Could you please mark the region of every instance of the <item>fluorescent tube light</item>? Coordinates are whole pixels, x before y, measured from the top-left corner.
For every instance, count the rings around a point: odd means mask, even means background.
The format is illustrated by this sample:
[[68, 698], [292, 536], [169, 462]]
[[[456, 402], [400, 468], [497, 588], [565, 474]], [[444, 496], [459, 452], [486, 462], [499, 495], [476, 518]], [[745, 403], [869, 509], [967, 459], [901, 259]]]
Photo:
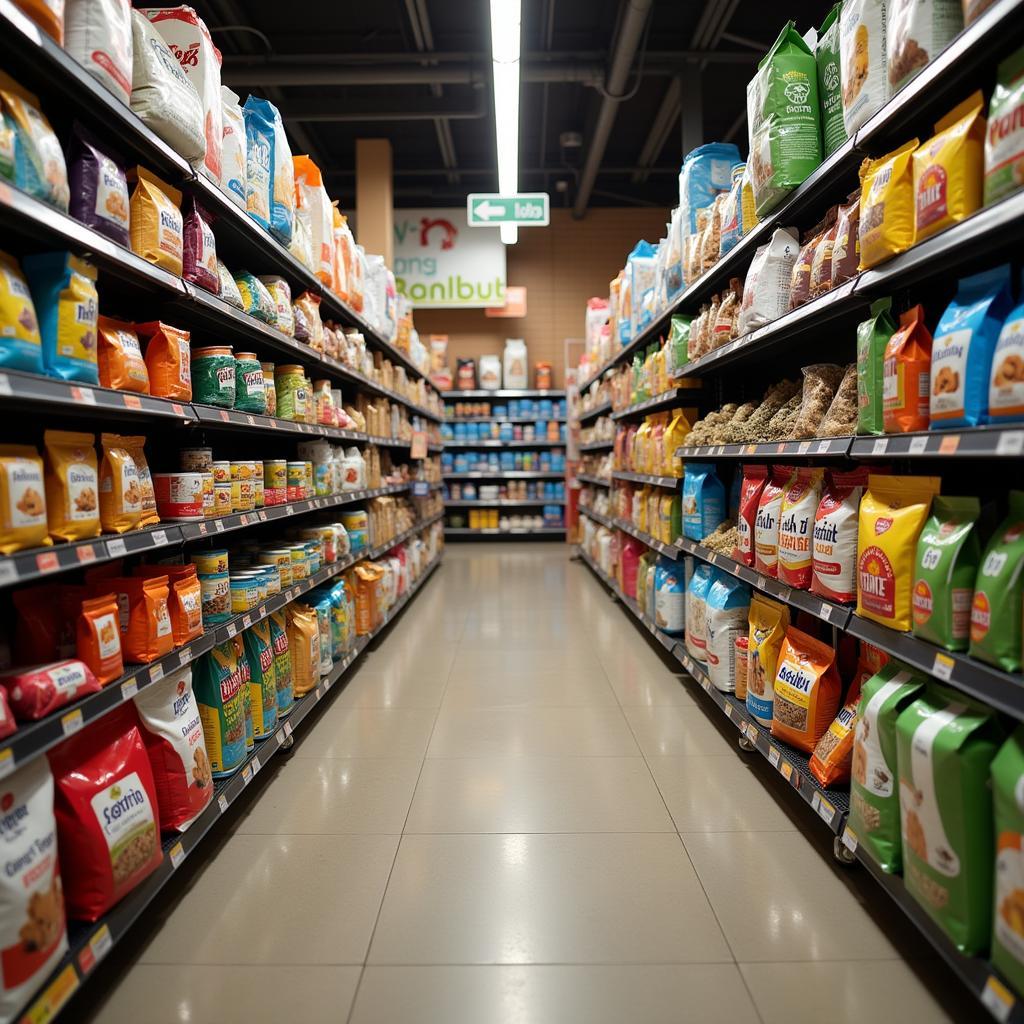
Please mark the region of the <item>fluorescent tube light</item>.
[[[501, 195], [515, 195], [519, 189], [518, 168], [521, 26], [521, 0], [490, 0], [491, 36], [495, 126], [497, 148], [498, 190]], [[519, 236], [516, 225], [501, 225], [501, 241], [506, 244], [514, 244]]]

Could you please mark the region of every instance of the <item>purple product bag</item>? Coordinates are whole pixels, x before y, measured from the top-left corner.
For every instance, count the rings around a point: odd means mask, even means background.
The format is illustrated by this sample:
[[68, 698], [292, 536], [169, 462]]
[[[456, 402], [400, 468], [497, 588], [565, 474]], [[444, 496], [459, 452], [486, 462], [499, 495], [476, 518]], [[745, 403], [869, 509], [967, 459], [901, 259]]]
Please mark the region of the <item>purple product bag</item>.
[[189, 200], [183, 220], [183, 279], [200, 287], [216, 295], [220, 293], [221, 286], [217, 263], [215, 236], [209, 222], [209, 214], [193, 200]]
[[129, 247], [129, 198], [124, 166], [104, 147], [100, 147], [77, 122], [74, 126], [73, 155], [69, 170], [70, 200], [69, 214], [76, 220], [124, 247]]

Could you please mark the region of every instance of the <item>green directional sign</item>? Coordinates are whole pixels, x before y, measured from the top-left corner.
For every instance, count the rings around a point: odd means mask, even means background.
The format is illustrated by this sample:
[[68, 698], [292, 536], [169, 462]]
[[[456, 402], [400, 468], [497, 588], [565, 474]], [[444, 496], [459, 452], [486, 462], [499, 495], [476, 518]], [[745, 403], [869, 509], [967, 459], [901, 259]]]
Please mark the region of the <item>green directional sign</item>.
[[549, 196], [545, 193], [528, 193], [509, 196], [474, 193], [467, 196], [467, 217], [469, 226], [490, 227], [511, 224], [522, 226], [547, 226], [549, 222]]

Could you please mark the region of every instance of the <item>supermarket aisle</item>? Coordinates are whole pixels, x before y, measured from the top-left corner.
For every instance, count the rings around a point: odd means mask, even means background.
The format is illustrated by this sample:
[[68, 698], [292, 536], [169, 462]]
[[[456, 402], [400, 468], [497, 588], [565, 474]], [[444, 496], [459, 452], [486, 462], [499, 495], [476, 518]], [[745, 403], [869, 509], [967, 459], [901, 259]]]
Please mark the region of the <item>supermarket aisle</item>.
[[856, 877], [834, 869], [812, 840], [814, 822], [776, 802], [698, 705], [700, 690], [684, 688], [592, 576], [557, 545], [475, 545], [448, 548], [442, 570], [377, 651], [369, 656], [287, 762], [257, 778], [261, 793], [94, 1017], [105, 1024], [234, 1021], [471, 1024], [717, 1021], [798, 1024], [803, 1021], [925, 1022], [947, 1019], [927, 990], [943, 982], [933, 963], [919, 976], [900, 959], [900, 928], [868, 915], [855, 893]]

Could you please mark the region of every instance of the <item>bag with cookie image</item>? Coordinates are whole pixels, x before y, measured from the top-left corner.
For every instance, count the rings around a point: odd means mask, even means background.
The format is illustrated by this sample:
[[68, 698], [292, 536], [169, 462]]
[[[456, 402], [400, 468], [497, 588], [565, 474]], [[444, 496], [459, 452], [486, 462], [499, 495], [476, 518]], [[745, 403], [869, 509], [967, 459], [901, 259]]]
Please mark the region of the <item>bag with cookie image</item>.
[[1001, 329], [993, 354], [989, 377], [988, 406], [988, 421], [995, 424], [1024, 420], [1024, 302], [1011, 311]]
[[844, 0], [840, 21], [840, 46], [843, 119], [847, 136], [852, 138], [871, 116], [885, 104], [891, 95], [887, 63], [886, 0]]
[[998, 751], [991, 767], [996, 840], [993, 927], [991, 945], [991, 961], [1018, 991], [1024, 990], [1024, 811], [1020, 798], [1024, 776], [1024, 726], [1019, 726]]
[[46, 758], [36, 758], [0, 783], [0, 798], [3, 802], [5, 827], [0, 831], [5, 868], [0, 881], [0, 1021], [13, 1021], [25, 1002], [54, 969], [67, 950], [65, 911], [58, 857], [57, 828], [53, 809], [54, 781]]
[[855, 727], [851, 767], [851, 788], [848, 826], [856, 836], [859, 848], [864, 849], [886, 873], [898, 873], [902, 866], [899, 799], [896, 783], [897, 774], [896, 725], [898, 717], [923, 689], [927, 679], [898, 662], [889, 661], [863, 683]]
[[101, 437], [102, 458], [99, 475], [99, 501], [101, 524], [104, 532], [119, 534], [138, 529], [142, 518], [143, 494], [136, 462], [124, 438], [119, 435], [103, 433]]
[[191, 668], [184, 668], [141, 690], [134, 699], [141, 732], [156, 788], [161, 832], [184, 832], [213, 798], [213, 781], [198, 706], [193, 693]]
[[17, 551], [32, 547], [52, 544], [48, 534], [43, 463], [35, 447], [30, 445], [0, 445], [0, 554], [9, 555]]
[[44, 433], [45, 455], [45, 488], [49, 534], [55, 541], [75, 541], [99, 536], [100, 531], [98, 463], [95, 448], [95, 434], [48, 430]]
[[932, 682], [898, 718], [896, 727], [904, 886], [963, 955], [985, 953], [991, 936], [993, 903], [993, 866], [995, 858], [993, 802], [989, 781], [991, 764], [1005, 736], [992, 709], [956, 691]]

